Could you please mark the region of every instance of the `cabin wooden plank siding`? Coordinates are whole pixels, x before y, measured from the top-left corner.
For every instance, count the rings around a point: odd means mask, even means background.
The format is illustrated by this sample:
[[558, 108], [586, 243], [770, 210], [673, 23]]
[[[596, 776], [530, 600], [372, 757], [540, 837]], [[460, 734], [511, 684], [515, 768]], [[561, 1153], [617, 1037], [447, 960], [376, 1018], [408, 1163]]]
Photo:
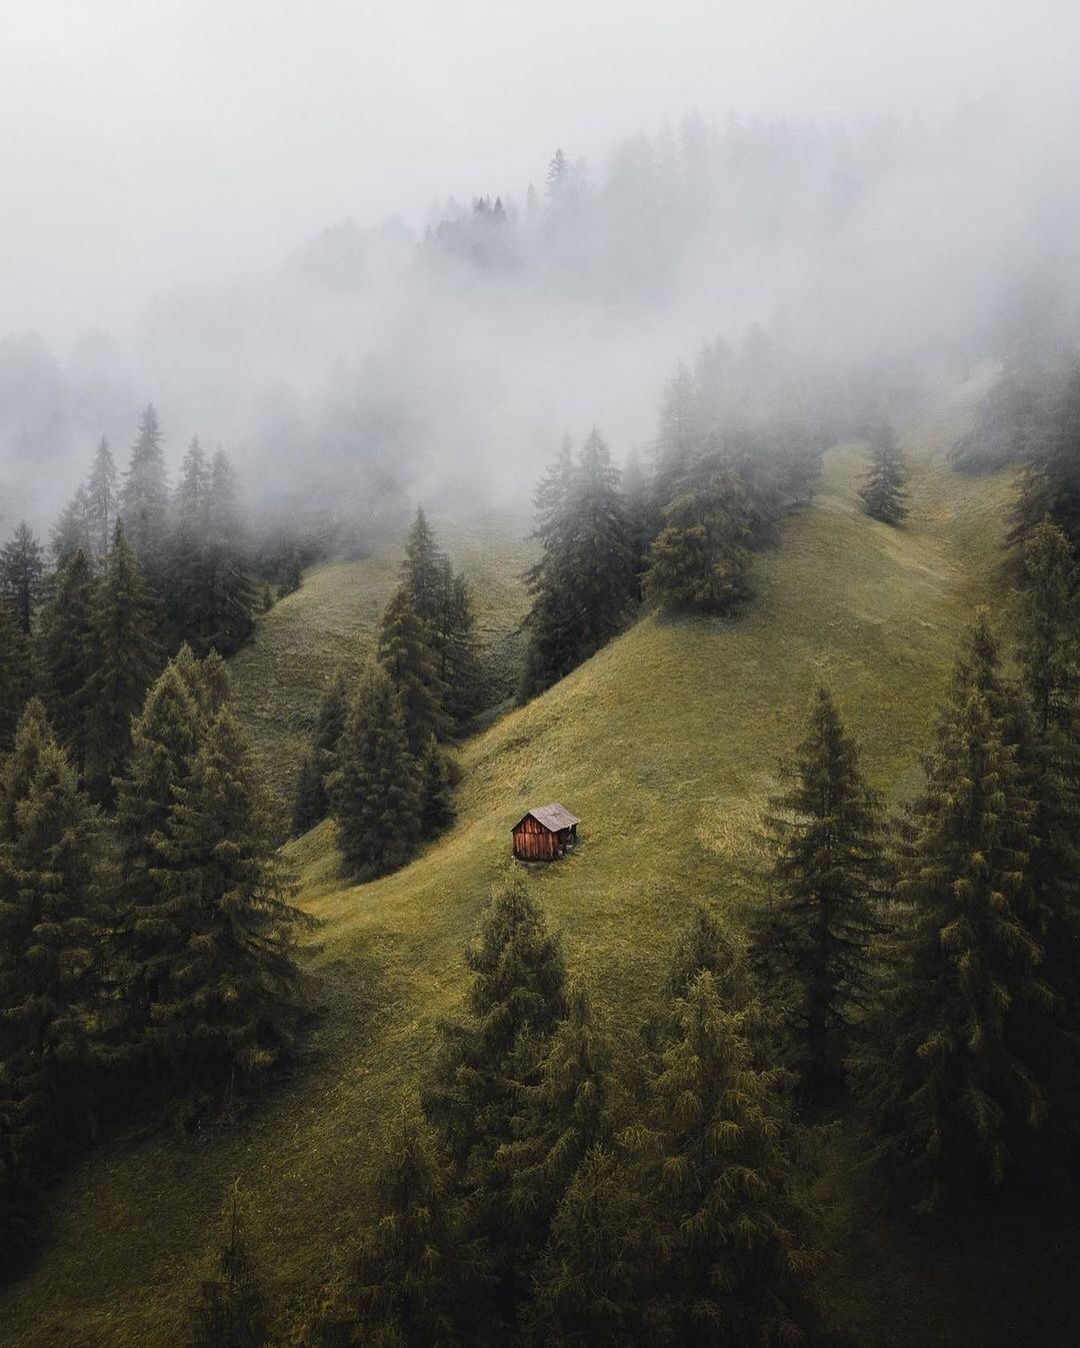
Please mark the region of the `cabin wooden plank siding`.
[[557, 802], [544, 806], [530, 809], [513, 828], [513, 854], [516, 859], [524, 861], [551, 861], [561, 857], [577, 842], [577, 826], [581, 821]]

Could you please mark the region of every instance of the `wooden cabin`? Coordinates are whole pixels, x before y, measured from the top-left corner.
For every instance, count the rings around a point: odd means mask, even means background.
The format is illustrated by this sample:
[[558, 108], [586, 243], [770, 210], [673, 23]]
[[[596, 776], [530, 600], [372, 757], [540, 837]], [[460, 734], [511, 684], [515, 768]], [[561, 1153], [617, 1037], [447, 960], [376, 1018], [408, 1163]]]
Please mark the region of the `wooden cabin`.
[[516, 859], [526, 861], [551, 861], [561, 857], [577, 842], [577, 826], [580, 820], [558, 803], [551, 804], [531, 809], [513, 826], [513, 854]]

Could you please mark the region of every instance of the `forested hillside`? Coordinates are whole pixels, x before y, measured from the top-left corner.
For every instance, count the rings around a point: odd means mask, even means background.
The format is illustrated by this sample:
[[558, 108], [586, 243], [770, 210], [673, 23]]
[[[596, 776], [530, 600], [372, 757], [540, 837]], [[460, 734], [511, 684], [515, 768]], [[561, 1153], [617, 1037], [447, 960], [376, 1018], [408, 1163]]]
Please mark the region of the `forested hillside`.
[[[580, 845], [566, 862], [534, 874], [529, 883], [564, 939], [568, 963], [590, 980], [598, 1016], [618, 1043], [628, 1044], [656, 1001], [673, 934], [702, 902], [739, 933], [765, 859], [760, 826], [782, 763], [799, 737], [814, 683], [827, 680], [872, 781], [894, 809], [912, 797], [962, 631], [980, 599], [1008, 613], [1001, 547], [1013, 475], [960, 478], [941, 458], [969, 418], [974, 386], [926, 414], [901, 435], [911, 475], [908, 522], [900, 531], [866, 517], [858, 498], [866, 461], [860, 445], [832, 448], [813, 504], [783, 526], [782, 546], [754, 557], [754, 604], [734, 619], [648, 615], [543, 694], [463, 743], [456, 823], [404, 870], [360, 887], [343, 882], [333, 823], [325, 822], [287, 849], [300, 878], [299, 905], [321, 922], [304, 959], [325, 1009], [310, 1046], [256, 1113], [205, 1133], [114, 1137], [48, 1196], [44, 1246], [23, 1279], [2, 1295], [0, 1340], [16, 1345], [173, 1343], [215, 1240], [215, 1217], [235, 1180], [244, 1194], [252, 1244], [283, 1332], [334, 1276], [370, 1201], [374, 1137], [430, 1070], [440, 1017], [456, 1013], [465, 988], [464, 946], [476, 930], [491, 884], [508, 869], [509, 827], [530, 804], [558, 798], [582, 818]], [[1026, 1340], [1065, 1342], [1074, 1329], [1067, 1270], [1075, 1265], [1068, 1232], [1007, 1236], [956, 1231], [947, 1261], [866, 1199], [848, 1139], [834, 1132], [818, 1182], [830, 1204], [819, 1236], [830, 1252], [824, 1287], [836, 1320], [862, 1344], [1016, 1343], [1015, 1294], [1034, 1276], [1047, 1279], [1039, 1307], [1026, 1300]], [[232, 663], [237, 702], [282, 787], [321, 671], [364, 645], [396, 558], [320, 568], [261, 620], [254, 641]], [[473, 585], [482, 625], [497, 633], [521, 609], [521, 553], [508, 532], [472, 541], [447, 534], [446, 545]]]

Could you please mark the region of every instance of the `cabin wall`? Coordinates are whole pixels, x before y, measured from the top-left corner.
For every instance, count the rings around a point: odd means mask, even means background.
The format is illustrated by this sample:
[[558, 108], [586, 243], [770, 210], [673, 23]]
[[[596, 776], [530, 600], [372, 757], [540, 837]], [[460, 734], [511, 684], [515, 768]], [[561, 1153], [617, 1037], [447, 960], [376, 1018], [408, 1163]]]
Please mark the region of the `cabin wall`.
[[531, 818], [526, 818], [513, 832], [514, 854], [518, 859], [530, 861], [537, 860], [553, 860], [557, 854], [559, 845], [557, 835], [548, 830]]

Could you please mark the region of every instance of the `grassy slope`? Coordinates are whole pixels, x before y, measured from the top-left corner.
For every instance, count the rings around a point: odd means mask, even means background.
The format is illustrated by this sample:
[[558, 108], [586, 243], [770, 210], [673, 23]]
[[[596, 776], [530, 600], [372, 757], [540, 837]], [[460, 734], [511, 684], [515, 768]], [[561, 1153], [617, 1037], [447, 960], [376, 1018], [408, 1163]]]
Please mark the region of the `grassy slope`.
[[[833, 451], [816, 505], [792, 524], [783, 549], [759, 561], [757, 602], [736, 624], [647, 619], [541, 699], [508, 715], [465, 747], [458, 827], [400, 874], [362, 888], [342, 888], [329, 824], [295, 845], [306, 905], [323, 919], [320, 950], [311, 957], [327, 1006], [314, 1063], [248, 1122], [193, 1143], [160, 1137], [106, 1148], [66, 1184], [51, 1204], [55, 1231], [36, 1266], [0, 1305], [0, 1340], [23, 1345], [172, 1343], [223, 1192], [237, 1175], [248, 1193], [259, 1252], [284, 1297], [331, 1273], [362, 1198], [372, 1136], [403, 1087], [412, 1087], [430, 1059], [438, 1015], [456, 1010], [463, 986], [460, 951], [506, 858], [509, 826], [528, 804], [559, 798], [583, 818], [583, 842], [572, 859], [536, 873], [534, 884], [566, 940], [572, 965], [591, 974], [617, 1031], [629, 1032], [645, 1006], [673, 930], [698, 898], [736, 906], [755, 865], [754, 825], [795, 737], [813, 680], [829, 678], [875, 782], [897, 800], [912, 788], [914, 759], [926, 742], [960, 629], [994, 571], [1006, 482], [959, 480], [925, 457], [941, 430], [931, 425], [909, 446], [916, 464], [910, 526], [898, 532], [868, 521], [854, 508], [859, 456], [849, 448]], [[858, 1191], [840, 1177], [848, 1233], [842, 1253], [844, 1312], [866, 1343], [1001, 1343], [1002, 1303], [1012, 1284], [997, 1266], [988, 1292], [956, 1300], [955, 1289], [984, 1273], [985, 1251], [956, 1251], [941, 1271], [859, 1209]], [[305, 592], [275, 612], [282, 631]]]

